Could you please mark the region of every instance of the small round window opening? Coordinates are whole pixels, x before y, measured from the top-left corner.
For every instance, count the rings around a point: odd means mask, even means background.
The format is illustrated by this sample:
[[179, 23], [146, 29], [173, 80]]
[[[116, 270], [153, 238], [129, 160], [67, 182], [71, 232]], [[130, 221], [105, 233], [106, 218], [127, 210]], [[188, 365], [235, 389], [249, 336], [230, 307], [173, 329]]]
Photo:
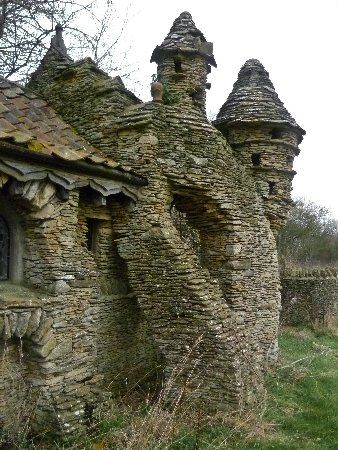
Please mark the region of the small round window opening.
[[5, 219], [0, 215], [0, 281], [9, 280], [9, 267], [10, 237], [10, 233], [8, 225]]

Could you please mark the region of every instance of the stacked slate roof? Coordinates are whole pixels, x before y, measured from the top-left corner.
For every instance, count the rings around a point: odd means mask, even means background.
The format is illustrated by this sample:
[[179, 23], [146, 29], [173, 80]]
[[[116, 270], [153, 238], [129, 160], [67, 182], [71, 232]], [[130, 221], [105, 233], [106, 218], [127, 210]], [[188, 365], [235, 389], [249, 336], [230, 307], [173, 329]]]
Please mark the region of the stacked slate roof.
[[238, 78], [234, 85], [231, 93], [226, 101], [221, 108], [214, 123], [216, 125], [228, 125], [243, 122], [247, 123], [264, 122], [275, 124], [288, 125], [296, 129], [301, 136], [306, 133], [297, 123], [284, 106], [282, 102], [279, 98], [269, 77], [269, 73], [265, 69], [263, 65], [257, 59], [249, 59], [242, 67], [239, 72]]
[[100, 153], [79, 135], [55, 113], [53, 109], [49, 107], [45, 101], [39, 98], [32, 92], [12, 82], [0, 77], [0, 143], [5, 144], [6, 142], [26, 148], [28, 152], [32, 151], [36, 154], [49, 155], [65, 160], [72, 161], [77, 161], [82, 160], [92, 164], [97, 164], [112, 168], [117, 168], [119, 164]]
[[67, 191], [88, 186], [104, 197], [117, 194], [121, 192], [134, 200], [138, 198], [138, 187], [147, 184], [145, 180], [130, 173], [127, 169], [98, 151], [63, 121], [47, 103], [32, 92], [16, 84], [0, 77], [0, 169], [2, 173], [24, 183], [47, 179], [62, 187]]
[[183, 12], [174, 22], [167, 36], [161, 45], [156, 47], [151, 58], [151, 62], [159, 62], [162, 58], [164, 54], [170, 52], [174, 53], [183, 52], [199, 54], [205, 57], [209, 63], [215, 67], [217, 66], [214, 57], [212, 53], [213, 49], [211, 43], [207, 42], [203, 34], [196, 26], [189, 12]]

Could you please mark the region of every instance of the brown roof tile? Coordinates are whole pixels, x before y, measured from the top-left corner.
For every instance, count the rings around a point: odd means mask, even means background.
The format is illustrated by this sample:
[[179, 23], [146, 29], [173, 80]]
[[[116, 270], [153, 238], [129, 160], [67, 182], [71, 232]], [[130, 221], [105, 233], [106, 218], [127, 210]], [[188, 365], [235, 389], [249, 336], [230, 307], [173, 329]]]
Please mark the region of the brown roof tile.
[[0, 140], [8, 140], [13, 143], [27, 148], [28, 152], [32, 151], [43, 154], [70, 161], [85, 160], [91, 164], [102, 165], [112, 168], [120, 167], [124, 170], [118, 163], [101, 154], [85, 140], [74, 131], [69, 125], [65, 123], [45, 101], [39, 98], [33, 93], [18, 85], [0, 77]]

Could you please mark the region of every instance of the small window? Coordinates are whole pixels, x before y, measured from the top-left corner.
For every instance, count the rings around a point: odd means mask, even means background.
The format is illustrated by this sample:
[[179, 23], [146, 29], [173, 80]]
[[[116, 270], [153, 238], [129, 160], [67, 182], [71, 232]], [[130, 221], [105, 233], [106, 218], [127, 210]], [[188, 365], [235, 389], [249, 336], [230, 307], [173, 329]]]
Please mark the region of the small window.
[[253, 153], [251, 156], [252, 165], [255, 166], [260, 166], [261, 164], [261, 155], [258, 153]]
[[86, 245], [88, 250], [94, 253], [97, 251], [98, 230], [98, 225], [99, 221], [97, 219], [87, 218], [86, 220], [87, 226], [86, 241]]
[[174, 62], [175, 68], [175, 72], [177, 73], [181, 73], [183, 72], [182, 67], [182, 63], [179, 59], [175, 59]]
[[9, 269], [10, 235], [9, 228], [4, 218], [0, 216], [0, 281], [7, 280], [9, 277]]
[[269, 195], [273, 195], [275, 193], [276, 183], [277, 182], [271, 181], [268, 182], [269, 186]]
[[0, 281], [4, 281], [8, 280], [13, 283], [21, 283], [23, 280], [23, 251], [24, 247], [23, 230], [21, 224], [21, 218], [18, 216], [13, 208], [13, 202], [4, 196], [0, 190]]
[[273, 128], [271, 131], [271, 138], [274, 139], [281, 139], [282, 137], [282, 132], [283, 130], [279, 128]]

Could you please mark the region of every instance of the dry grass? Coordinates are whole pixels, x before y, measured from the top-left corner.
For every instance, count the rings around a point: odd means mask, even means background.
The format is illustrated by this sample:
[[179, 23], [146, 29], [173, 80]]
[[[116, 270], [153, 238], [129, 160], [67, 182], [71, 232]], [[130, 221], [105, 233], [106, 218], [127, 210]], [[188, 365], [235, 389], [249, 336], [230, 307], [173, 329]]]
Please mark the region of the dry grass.
[[18, 362], [15, 366], [12, 360], [9, 356], [9, 350], [13, 352], [13, 348], [9, 349], [6, 347], [2, 351], [0, 377], [6, 380], [7, 384], [6, 397], [7, 401], [2, 407], [5, 411], [4, 415], [0, 417], [0, 448], [5, 445], [10, 445], [14, 448], [21, 448], [27, 441], [27, 437], [30, 432], [30, 422], [35, 413], [39, 395], [37, 391], [28, 386], [24, 378], [24, 364], [22, 360], [22, 344], [20, 343], [16, 349], [19, 355]]
[[[263, 450], [277, 449], [282, 450], [319, 450], [337, 448], [338, 437], [335, 429], [338, 399], [337, 398], [337, 338], [332, 334], [317, 334], [312, 330], [288, 329], [281, 336], [282, 358], [275, 374], [268, 377], [268, 394], [259, 411], [250, 411], [244, 414], [219, 412], [212, 414], [203, 409], [198, 409], [191, 399], [184, 396], [188, 386], [183, 386], [181, 390], [172, 390], [175, 385], [175, 378], [170, 379], [155, 400], [149, 398], [146, 402], [138, 397], [130, 395], [110, 403], [109, 408], [99, 410], [89, 434], [77, 437], [68, 442], [30, 443], [13, 448], [24, 450], [46, 450], [50, 449], [87, 450], [202, 450], [231, 449], [250, 450], [256, 448]], [[174, 376], [179, 377], [188, 360], [185, 360], [181, 369], [177, 370]], [[189, 376], [194, 377], [194, 369]]]
[[[105, 449], [144, 450], [177, 449], [184, 448], [187, 442], [196, 440], [196, 436], [204, 429], [220, 428], [227, 430], [220, 443], [209, 439], [208, 448], [222, 448], [239, 433], [245, 434], [248, 440], [258, 437], [262, 438], [271, 432], [275, 427], [274, 423], [265, 421], [261, 416], [251, 413], [242, 414], [234, 413], [227, 413], [209, 414], [193, 407], [189, 401], [185, 401], [173, 408], [164, 407], [159, 401], [147, 409], [142, 405], [136, 406], [131, 402], [125, 400], [115, 404], [105, 416], [101, 416], [99, 427], [103, 431], [91, 443], [88, 448], [92, 450]], [[78, 441], [72, 449], [80, 448]]]

